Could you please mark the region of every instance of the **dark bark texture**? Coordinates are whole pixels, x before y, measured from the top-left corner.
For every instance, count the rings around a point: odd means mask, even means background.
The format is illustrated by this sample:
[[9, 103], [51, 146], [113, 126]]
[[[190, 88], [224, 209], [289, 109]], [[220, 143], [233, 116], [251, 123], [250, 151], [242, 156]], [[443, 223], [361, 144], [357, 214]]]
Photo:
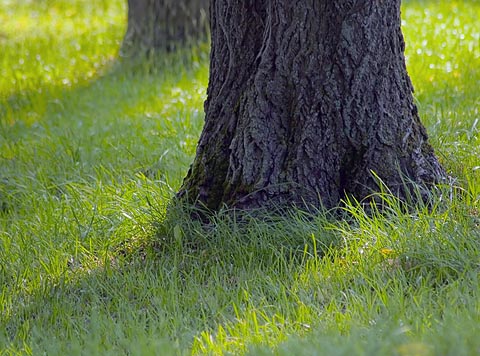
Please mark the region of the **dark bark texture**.
[[122, 50], [123, 54], [131, 54], [159, 49], [169, 51], [174, 49], [191, 41], [205, 38], [208, 30], [208, 0], [128, 0], [128, 25], [126, 34], [123, 41]]
[[336, 206], [348, 195], [361, 200], [379, 189], [379, 178], [396, 195], [404, 199], [413, 185], [427, 188], [442, 179], [445, 174], [428, 142], [413, 99], [413, 87], [406, 70], [400, 15], [400, 0], [265, 0], [211, 0], [211, 24], [212, 50], [205, 125], [199, 143], [196, 157], [177, 196], [216, 211], [222, 206], [248, 208], [292, 205], [330, 208]]

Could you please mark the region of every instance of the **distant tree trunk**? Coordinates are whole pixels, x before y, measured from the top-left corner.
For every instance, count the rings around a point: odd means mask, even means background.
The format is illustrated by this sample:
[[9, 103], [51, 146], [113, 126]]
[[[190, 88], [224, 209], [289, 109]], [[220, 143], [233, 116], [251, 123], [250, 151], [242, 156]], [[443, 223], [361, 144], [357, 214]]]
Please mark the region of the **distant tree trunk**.
[[161, 49], [169, 51], [175, 49], [179, 44], [183, 44], [206, 37], [208, 25], [208, 0], [128, 0], [128, 26], [122, 47], [122, 53], [129, 54]]
[[280, 0], [211, 0], [212, 52], [205, 125], [198, 145], [196, 158], [177, 196], [216, 211], [222, 206], [247, 208], [295, 205], [334, 208], [346, 195], [362, 199], [379, 189], [378, 176], [398, 197], [405, 198], [413, 185], [425, 188], [446, 176], [435, 156], [419, 117], [412, 94], [413, 88], [405, 66], [403, 35], [401, 31], [400, 0], [306, 0], [302, 1]]

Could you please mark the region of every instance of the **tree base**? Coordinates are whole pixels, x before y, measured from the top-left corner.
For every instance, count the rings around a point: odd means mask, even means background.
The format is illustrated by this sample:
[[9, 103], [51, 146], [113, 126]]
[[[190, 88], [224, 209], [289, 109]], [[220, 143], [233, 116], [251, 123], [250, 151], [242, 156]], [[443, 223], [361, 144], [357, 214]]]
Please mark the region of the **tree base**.
[[391, 193], [404, 200], [416, 195], [414, 187], [425, 196], [432, 185], [447, 177], [428, 142], [426, 131], [420, 121], [413, 97], [413, 87], [407, 73], [404, 55], [404, 42], [400, 27], [400, 1], [378, 2], [361, 2], [354, 7], [351, 1], [322, 1], [294, 3], [285, 0], [273, 5], [270, 1], [246, 3], [216, 2], [212, 9], [212, 52], [205, 125], [199, 143], [195, 160], [177, 196], [214, 211], [226, 206], [240, 209], [285, 206], [333, 208], [348, 196], [362, 200], [387, 187]]

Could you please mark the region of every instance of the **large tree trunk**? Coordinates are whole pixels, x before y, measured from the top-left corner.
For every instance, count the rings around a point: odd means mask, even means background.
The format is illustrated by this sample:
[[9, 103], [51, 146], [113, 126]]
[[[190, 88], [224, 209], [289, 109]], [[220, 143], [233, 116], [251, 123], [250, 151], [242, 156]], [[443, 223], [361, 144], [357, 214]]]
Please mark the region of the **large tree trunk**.
[[122, 53], [129, 54], [161, 49], [169, 51], [177, 47], [190, 41], [200, 39], [206, 35], [208, 26], [208, 0], [128, 0], [128, 26], [122, 47]]
[[190, 202], [215, 210], [223, 205], [240, 208], [300, 205], [331, 208], [348, 195], [361, 199], [378, 190], [379, 178], [399, 197], [405, 198], [412, 185], [427, 187], [443, 178], [445, 174], [427, 140], [427, 135], [420, 121], [413, 98], [413, 88], [405, 66], [403, 35], [400, 26], [400, 0], [305, 0], [301, 1], [279, 0], [211, 0], [211, 27], [212, 43], [210, 79], [205, 107], [206, 119], [194, 162], [178, 195]]

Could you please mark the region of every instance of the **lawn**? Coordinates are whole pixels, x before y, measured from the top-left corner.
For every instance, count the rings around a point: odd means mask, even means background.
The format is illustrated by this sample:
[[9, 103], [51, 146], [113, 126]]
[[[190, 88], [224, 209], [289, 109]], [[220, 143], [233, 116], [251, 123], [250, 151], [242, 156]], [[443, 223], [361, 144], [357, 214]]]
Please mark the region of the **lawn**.
[[0, 0], [0, 355], [75, 355], [233, 354], [271, 355], [480, 355], [480, 59], [480, 1], [410, 0], [403, 3], [403, 26], [407, 44], [407, 63], [421, 116], [439, 158], [454, 179], [448, 186], [439, 187], [434, 204], [405, 213], [400, 203], [386, 193], [381, 195], [387, 210], [365, 213], [357, 202], [345, 202], [343, 219], [334, 219], [328, 211], [308, 214], [293, 210], [289, 216], [236, 219], [234, 214], [220, 213], [208, 227], [192, 220], [185, 213], [168, 206], [192, 160], [203, 121], [203, 106], [208, 78], [208, 45], [139, 61], [120, 60], [118, 54], [125, 27], [125, 0]]

